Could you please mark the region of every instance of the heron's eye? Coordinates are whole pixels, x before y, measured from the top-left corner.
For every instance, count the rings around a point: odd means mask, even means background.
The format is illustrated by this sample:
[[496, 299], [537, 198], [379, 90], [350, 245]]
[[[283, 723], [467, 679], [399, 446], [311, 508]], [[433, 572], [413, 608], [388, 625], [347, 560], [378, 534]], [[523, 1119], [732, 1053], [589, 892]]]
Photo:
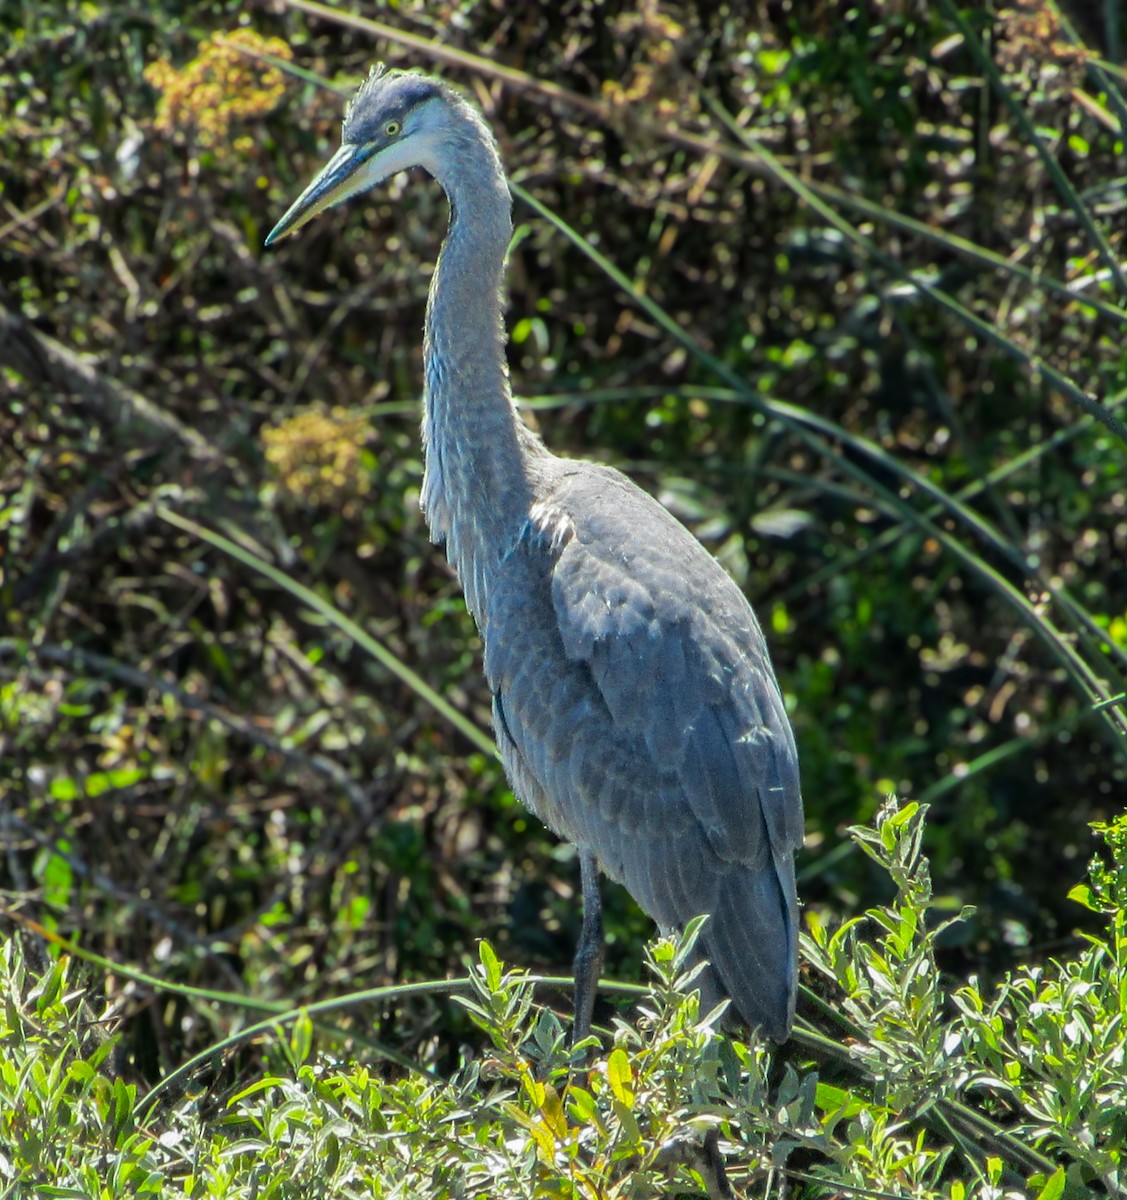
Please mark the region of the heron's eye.
[[385, 123], [383, 131], [387, 137], [395, 137], [401, 132], [401, 123], [396, 120], [391, 120]]

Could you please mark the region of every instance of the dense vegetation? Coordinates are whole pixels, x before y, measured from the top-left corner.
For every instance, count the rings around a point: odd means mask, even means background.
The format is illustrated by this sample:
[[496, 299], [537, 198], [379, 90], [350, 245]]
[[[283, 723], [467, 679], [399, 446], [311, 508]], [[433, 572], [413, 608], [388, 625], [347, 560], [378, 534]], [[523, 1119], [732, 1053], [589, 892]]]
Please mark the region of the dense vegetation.
[[[0, 874], [7, 1011], [0, 1028], [0, 1193], [86, 1195], [117, 1161], [106, 1195], [197, 1195], [305, 1194], [299, 1162], [347, 1195], [376, 1179], [386, 1195], [496, 1194], [653, 1195], [660, 1149], [685, 1125], [721, 1124], [738, 1183], [757, 1167], [922, 1195], [1121, 1187], [1124, 1129], [1122, 800], [1127, 780], [1127, 284], [1124, 248], [1124, 14], [1030, 4], [994, 12], [918, 2], [736, 6], [644, 2], [354, 6], [388, 28], [305, 3], [124, 6], [13, 0], [0, 15]], [[559, 1023], [567, 991], [536, 990], [499, 967], [566, 973], [579, 922], [575, 860], [514, 803], [489, 748], [487, 696], [460, 591], [417, 513], [421, 311], [446, 212], [434, 184], [406, 177], [268, 253], [262, 237], [335, 145], [343, 98], [376, 60], [444, 73], [477, 100], [497, 130], [516, 191], [510, 314], [513, 385], [553, 448], [622, 465], [685, 519], [749, 592], [767, 629], [800, 744], [809, 829], [799, 879], [808, 917], [806, 1031], [781, 1052], [715, 1038], [672, 989], [674, 949], [649, 950], [650, 999], [620, 1013], [585, 1087], [566, 1081]], [[608, 899], [611, 976], [640, 982], [650, 924], [618, 889]], [[1097, 841], [1091, 822], [1106, 822], [1111, 864], [1073, 898]], [[242, 1039], [253, 1014], [307, 1011]], [[931, 806], [884, 809], [889, 792]], [[47, 1144], [62, 1157], [33, 1174]]]

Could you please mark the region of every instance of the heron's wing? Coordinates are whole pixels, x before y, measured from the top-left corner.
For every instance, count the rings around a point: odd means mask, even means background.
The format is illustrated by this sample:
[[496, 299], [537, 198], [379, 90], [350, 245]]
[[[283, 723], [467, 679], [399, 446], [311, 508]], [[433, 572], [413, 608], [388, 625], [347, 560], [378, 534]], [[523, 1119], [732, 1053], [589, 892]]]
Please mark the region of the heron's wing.
[[567, 658], [586, 663], [615, 724], [643, 739], [655, 762], [676, 768], [690, 806], [721, 859], [753, 864], [771, 848], [790, 851], [802, 843], [802, 815], [796, 749], [762, 632], [746, 598], [722, 568], [667, 511], [617, 473], [602, 469], [582, 486], [575, 536], [563, 547], [552, 573], [552, 597]]
[[705, 950], [744, 1017], [774, 1032], [789, 1026], [796, 959], [797, 913], [792, 854], [803, 833], [796, 751], [759, 627], [743, 595], [715, 561], [667, 512], [618, 473], [583, 465], [575, 469], [540, 510], [498, 575], [485, 627], [486, 669], [494, 694], [497, 731], [515, 789], [553, 829], [595, 853], [609, 874], [620, 880], [659, 923], [670, 928], [706, 911]]

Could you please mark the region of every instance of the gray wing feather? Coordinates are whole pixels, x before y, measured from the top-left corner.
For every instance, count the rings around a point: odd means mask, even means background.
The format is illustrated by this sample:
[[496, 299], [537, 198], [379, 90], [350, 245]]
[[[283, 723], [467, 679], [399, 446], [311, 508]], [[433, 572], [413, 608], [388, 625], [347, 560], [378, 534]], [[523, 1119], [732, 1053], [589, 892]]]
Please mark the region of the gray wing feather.
[[571, 536], [560, 540], [531, 523], [494, 580], [484, 631], [485, 663], [503, 757], [514, 790], [556, 833], [595, 853], [606, 873], [621, 881], [659, 925], [678, 928], [698, 913], [710, 914], [700, 946], [740, 1014], [776, 1037], [786, 1037], [793, 1012], [798, 917], [792, 853], [802, 840], [802, 812], [794, 742], [758, 625], [742, 593], [705, 550], [667, 512], [617, 472], [578, 463], [556, 489], [554, 528], [564, 516]]

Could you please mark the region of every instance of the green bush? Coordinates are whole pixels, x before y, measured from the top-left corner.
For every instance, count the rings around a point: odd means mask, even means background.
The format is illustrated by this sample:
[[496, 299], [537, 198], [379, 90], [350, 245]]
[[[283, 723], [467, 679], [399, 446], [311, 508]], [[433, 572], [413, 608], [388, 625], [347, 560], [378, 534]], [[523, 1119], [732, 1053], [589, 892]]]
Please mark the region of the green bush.
[[715, 1135], [735, 1185], [776, 1190], [785, 1177], [794, 1196], [890, 1194], [912, 1197], [1057, 1197], [1121, 1192], [1127, 1182], [1127, 1067], [1123, 1034], [1127, 975], [1127, 822], [1103, 830], [1111, 862], [1096, 861], [1084, 897], [1108, 923], [1074, 959], [1019, 970], [988, 992], [973, 981], [948, 1000], [935, 962], [928, 861], [920, 853], [924, 811], [890, 802], [855, 839], [892, 878], [897, 897], [832, 931], [815, 921], [804, 951], [820, 983], [820, 1031], [805, 1021], [782, 1050], [717, 1033], [719, 1011], [701, 1016], [685, 965], [696, 930], [649, 947], [651, 983], [636, 1009], [620, 1014], [587, 1059], [573, 1057], [563, 1024], [535, 1000], [536, 980], [504, 966], [484, 941], [476, 967], [448, 989], [491, 1043], [442, 1080], [419, 1068], [401, 1077], [335, 1055], [316, 1030], [327, 1006], [314, 1006], [277, 1018], [263, 1071], [237, 1079], [221, 1094], [200, 1079], [215, 1076], [205, 1054], [194, 1077], [144, 1098], [114, 1070], [114, 1015], [94, 997], [110, 984], [70, 954], [32, 971], [15, 938], [0, 953], [6, 1002], [0, 1024], [0, 1181], [14, 1197], [271, 1197], [637, 1197], [702, 1194], [711, 1178], [704, 1146]]

